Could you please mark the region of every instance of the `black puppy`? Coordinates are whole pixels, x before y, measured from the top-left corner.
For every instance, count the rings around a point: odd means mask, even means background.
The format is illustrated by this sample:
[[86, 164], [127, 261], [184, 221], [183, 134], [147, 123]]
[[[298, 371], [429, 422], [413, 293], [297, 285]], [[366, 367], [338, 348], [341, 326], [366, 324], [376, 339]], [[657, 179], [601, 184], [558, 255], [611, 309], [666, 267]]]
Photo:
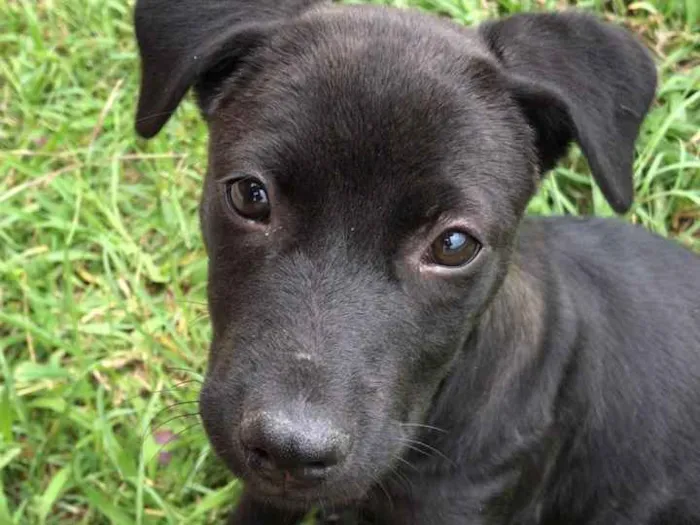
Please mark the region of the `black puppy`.
[[521, 15], [469, 29], [416, 12], [372, 7], [343, 7], [306, 0], [139, 0], [136, 10], [136, 29], [143, 62], [137, 129], [144, 137], [155, 136], [192, 86], [210, 129], [209, 165], [201, 206], [202, 227], [210, 261], [209, 298], [214, 337], [200, 411], [215, 451], [247, 485], [232, 524], [296, 524], [310, 508], [347, 509], [353, 519], [373, 524], [663, 525], [700, 523], [700, 259], [675, 244], [615, 220], [560, 218], [521, 220], [540, 178], [577, 140], [597, 182], [616, 211], [627, 211], [634, 191], [631, 170], [636, 135], [655, 92], [655, 69], [645, 50], [626, 32], [579, 13]]

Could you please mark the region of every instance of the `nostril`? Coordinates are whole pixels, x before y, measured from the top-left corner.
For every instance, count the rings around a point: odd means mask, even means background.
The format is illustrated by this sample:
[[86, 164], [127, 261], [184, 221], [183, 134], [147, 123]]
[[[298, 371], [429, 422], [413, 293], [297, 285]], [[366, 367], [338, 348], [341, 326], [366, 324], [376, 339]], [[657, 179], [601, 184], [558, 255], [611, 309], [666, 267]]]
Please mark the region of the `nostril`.
[[245, 449], [247, 453], [247, 464], [251, 467], [257, 470], [258, 469], [268, 471], [276, 470], [276, 465], [274, 460], [268, 452], [264, 448], [258, 447], [246, 447]]
[[264, 460], [269, 460], [269, 456], [268, 452], [261, 448], [255, 447], [251, 449], [251, 453], [259, 459]]

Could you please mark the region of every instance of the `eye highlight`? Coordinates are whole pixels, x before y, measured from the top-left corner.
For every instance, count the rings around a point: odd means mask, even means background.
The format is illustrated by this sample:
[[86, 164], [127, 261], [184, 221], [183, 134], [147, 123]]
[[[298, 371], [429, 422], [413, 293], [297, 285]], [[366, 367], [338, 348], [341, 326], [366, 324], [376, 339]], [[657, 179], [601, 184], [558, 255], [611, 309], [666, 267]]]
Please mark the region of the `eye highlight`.
[[463, 231], [455, 229], [443, 231], [432, 243], [430, 252], [430, 258], [432, 262], [443, 266], [456, 267], [465, 265], [473, 260], [476, 256], [481, 248], [481, 244], [474, 237]]
[[271, 207], [267, 190], [262, 182], [255, 178], [251, 177], [238, 178], [227, 183], [226, 190], [227, 201], [230, 207], [239, 215], [247, 219], [258, 222], [265, 222], [269, 217]]

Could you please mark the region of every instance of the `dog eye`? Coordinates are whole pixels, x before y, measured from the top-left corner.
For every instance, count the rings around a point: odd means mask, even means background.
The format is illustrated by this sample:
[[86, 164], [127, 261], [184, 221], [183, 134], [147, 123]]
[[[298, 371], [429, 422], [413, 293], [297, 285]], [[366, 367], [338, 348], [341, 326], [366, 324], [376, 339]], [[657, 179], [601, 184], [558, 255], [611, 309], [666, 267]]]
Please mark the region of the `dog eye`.
[[232, 181], [228, 184], [226, 189], [228, 202], [235, 212], [247, 219], [258, 221], [264, 221], [270, 216], [270, 204], [267, 191], [262, 183], [258, 180], [254, 178], [249, 177]]
[[440, 235], [432, 244], [431, 249], [432, 260], [436, 263], [445, 266], [455, 267], [464, 265], [472, 261], [481, 248], [481, 244], [474, 238], [470, 235], [460, 230], [447, 230]]

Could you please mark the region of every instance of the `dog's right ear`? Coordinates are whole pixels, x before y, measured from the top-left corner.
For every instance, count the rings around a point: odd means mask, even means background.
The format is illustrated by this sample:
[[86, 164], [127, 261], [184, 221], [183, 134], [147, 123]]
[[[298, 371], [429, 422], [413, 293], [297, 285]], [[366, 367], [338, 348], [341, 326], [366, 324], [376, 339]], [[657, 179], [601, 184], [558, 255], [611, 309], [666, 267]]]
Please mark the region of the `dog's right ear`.
[[190, 88], [195, 86], [200, 106], [204, 114], [220, 82], [235, 71], [242, 62], [256, 47], [260, 46], [279, 22], [299, 14], [319, 0], [138, 0], [135, 10], [135, 30], [141, 58], [141, 85], [136, 120], [136, 130], [142, 137], [149, 138], [157, 134], [168, 120]]

